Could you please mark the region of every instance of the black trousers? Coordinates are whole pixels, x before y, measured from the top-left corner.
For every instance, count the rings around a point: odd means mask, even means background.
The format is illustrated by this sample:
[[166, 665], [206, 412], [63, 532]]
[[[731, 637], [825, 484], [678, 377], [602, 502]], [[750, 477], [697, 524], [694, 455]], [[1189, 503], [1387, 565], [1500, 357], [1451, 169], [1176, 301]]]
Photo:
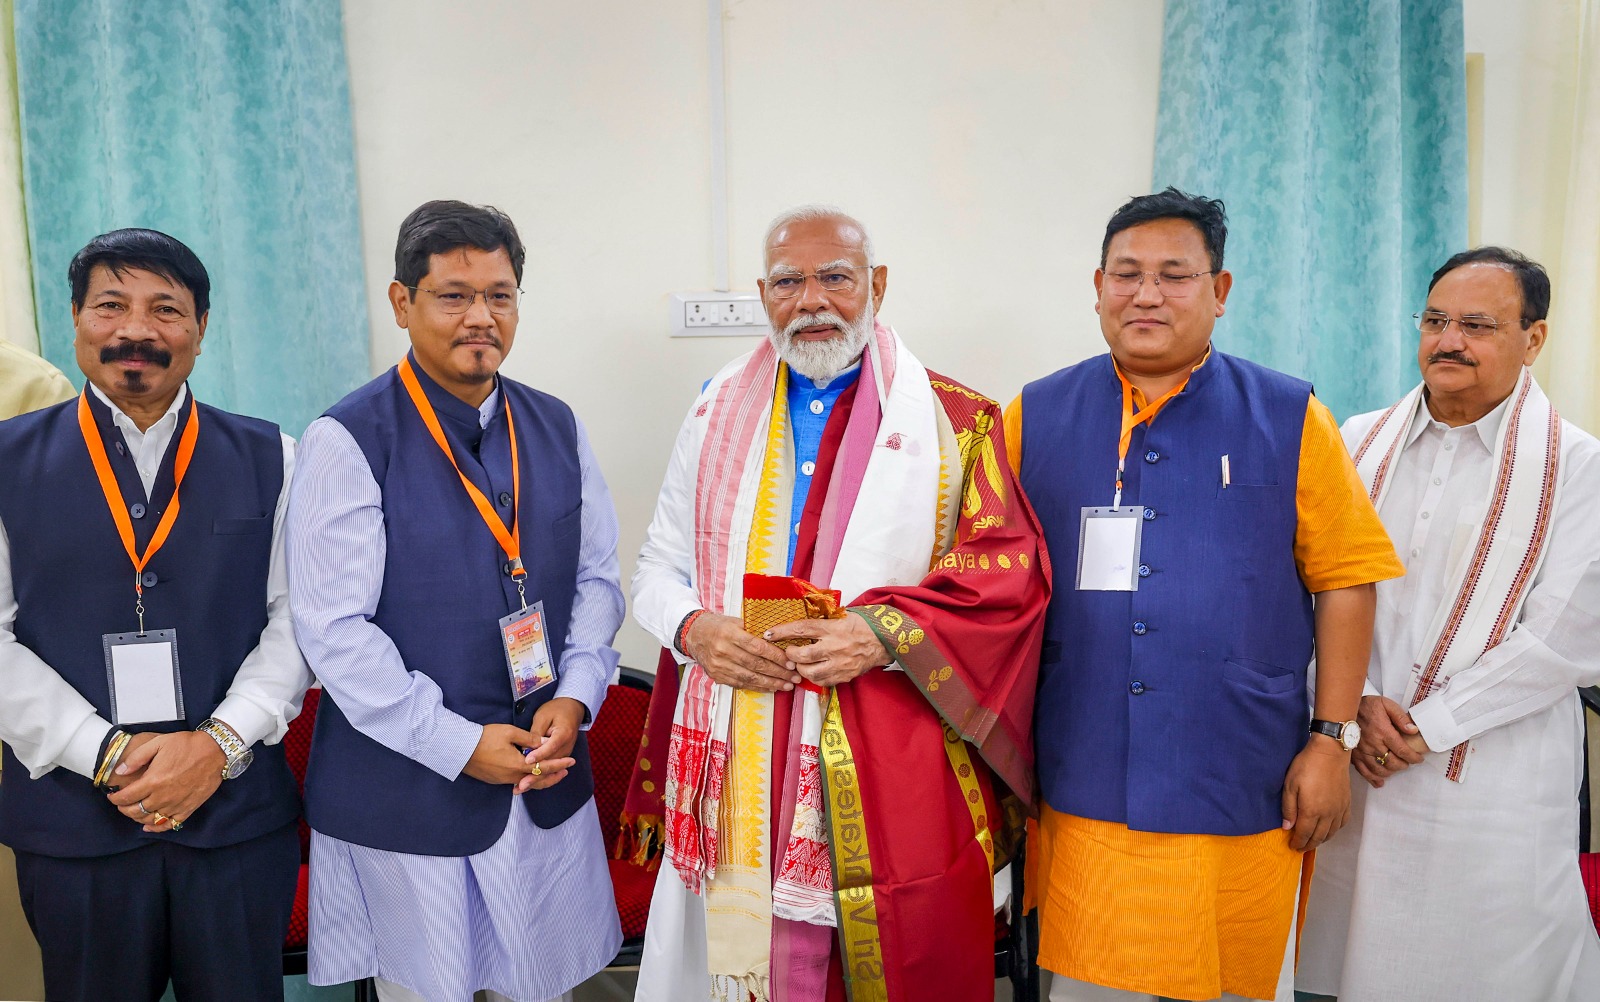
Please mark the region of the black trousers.
[[300, 857], [296, 825], [291, 825], [233, 846], [200, 850], [159, 842], [109, 857], [63, 858], [16, 852], [17, 873], [22, 907], [42, 951], [46, 997], [53, 1002], [158, 1002], [170, 981], [180, 1002], [282, 1002], [282, 946], [294, 902]]

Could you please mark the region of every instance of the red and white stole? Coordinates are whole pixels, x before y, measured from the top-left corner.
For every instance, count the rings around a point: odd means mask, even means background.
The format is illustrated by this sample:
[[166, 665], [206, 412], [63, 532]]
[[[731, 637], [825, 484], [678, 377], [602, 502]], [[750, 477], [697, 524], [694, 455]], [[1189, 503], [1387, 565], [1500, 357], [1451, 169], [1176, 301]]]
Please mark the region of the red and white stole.
[[[1528, 369], [1524, 368], [1502, 421], [1496, 445], [1496, 464], [1489, 502], [1469, 558], [1457, 570], [1432, 621], [1424, 648], [1417, 654], [1404, 704], [1409, 707], [1446, 688], [1455, 672], [1471, 666], [1502, 640], [1513, 626], [1546, 551], [1550, 527], [1558, 502], [1561, 420]], [[1425, 406], [1421, 384], [1379, 418], [1355, 452], [1354, 461], [1373, 502], [1381, 511], [1392, 473], [1419, 408]], [[1472, 742], [1464, 742], [1453, 749], [1446, 766], [1446, 776], [1457, 783], [1464, 779]]]

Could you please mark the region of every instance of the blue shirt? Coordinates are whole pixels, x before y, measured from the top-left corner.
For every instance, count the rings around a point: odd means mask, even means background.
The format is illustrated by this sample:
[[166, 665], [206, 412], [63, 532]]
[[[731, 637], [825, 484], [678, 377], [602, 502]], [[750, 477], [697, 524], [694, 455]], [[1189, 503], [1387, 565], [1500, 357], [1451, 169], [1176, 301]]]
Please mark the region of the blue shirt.
[[861, 368], [859, 364], [833, 378], [826, 386], [819, 387], [810, 379], [791, 370], [787, 386], [787, 394], [796, 467], [792, 501], [787, 568], [792, 569], [802, 516], [809, 494], [820, 444], [832, 409], [842, 392], [859, 378]]

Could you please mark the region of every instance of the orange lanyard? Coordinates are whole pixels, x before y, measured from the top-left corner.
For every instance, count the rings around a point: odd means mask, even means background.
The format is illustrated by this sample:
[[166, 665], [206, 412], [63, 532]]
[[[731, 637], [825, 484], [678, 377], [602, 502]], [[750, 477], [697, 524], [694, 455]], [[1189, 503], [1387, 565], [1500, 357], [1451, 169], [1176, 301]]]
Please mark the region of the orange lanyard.
[[508, 530], [483, 492], [461, 471], [431, 403], [425, 395], [407, 357], [402, 359], [398, 366], [399, 374], [419, 414], [434, 440], [456, 471], [467, 493], [508, 559], [506, 570], [516, 583], [523, 609], [527, 608], [524, 583], [526, 572], [520, 557], [520, 530], [517, 514], [520, 509], [520, 480], [518, 454], [514, 424], [508, 397], [502, 394], [510, 441], [513, 484], [512, 527]]
[[1185, 389], [1193, 371], [1180, 383], [1155, 400], [1136, 412], [1134, 408], [1134, 387], [1113, 360], [1113, 364], [1122, 387], [1122, 414], [1114, 506], [1120, 506], [1126, 457], [1134, 430], [1138, 425], [1152, 422], [1161, 409], [1174, 397]]
[[138, 553], [132, 522], [111, 466], [100, 431], [94, 420], [88, 401], [89, 389], [87, 385], [80, 397], [78, 408], [79, 425], [109, 509], [125, 549], [135, 569], [136, 613], [139, 619], [139, 636], [145, 635], [142, 598], [143, 573], [150, 560], [166, 542], [179, 512], [179, 489], [192, 459], [198, 435], [198, 404], [191, 400], [189, 417], [180, 437], [174, 471], [175, 480], [172, 498], [143, 554]]

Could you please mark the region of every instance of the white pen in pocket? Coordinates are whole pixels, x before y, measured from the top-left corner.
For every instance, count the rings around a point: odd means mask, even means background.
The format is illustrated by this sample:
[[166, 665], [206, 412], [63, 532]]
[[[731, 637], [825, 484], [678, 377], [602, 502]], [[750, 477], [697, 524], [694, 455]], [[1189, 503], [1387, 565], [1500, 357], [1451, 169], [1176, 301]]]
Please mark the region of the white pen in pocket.
[[1221, 456], [1221, 482], [1224, 489], [1228, 487], [1230, 483], [1230, 461], [1228, 453]]

